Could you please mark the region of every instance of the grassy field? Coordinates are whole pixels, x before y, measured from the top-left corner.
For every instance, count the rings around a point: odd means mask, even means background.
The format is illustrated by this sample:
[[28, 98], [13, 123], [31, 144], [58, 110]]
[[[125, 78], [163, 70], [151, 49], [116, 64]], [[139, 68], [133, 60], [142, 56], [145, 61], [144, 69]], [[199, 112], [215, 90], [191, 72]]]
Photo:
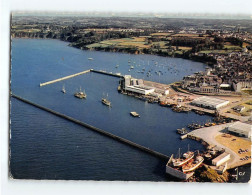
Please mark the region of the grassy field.
[[153, 36], [168, 36], [172, 34], [173, 33], [153, 33], [149, 35]]
[[230, 53], [230, 51], [228, 50], [204, 50], [199, 52], [200, 53], [207, 53], [205, 54], [212, 53], [220, 53], [221, 54]]
[[188, 33], [182, 34], [183, 33], [179, 34], [180, 33], [172, 35], [170, 36], [175, 37], [179, 37], [177, 36], [182, 37], [199, 37], [199, 35], [197, 34], [186, 34]]
[[208, 37], [208, 35], [199, 36], [199, 34], [190, 34], [186, 33], [184, 34], [180, 33], [182, 34], [179, 33], [178, 34], [174, 34], [170, 36], [173, 37], [186, 37], [195, 38], [204, 39]]
[[86, 47], [91, 48], [100, 47], [104, 48], [109, 46], [113, 46], [117, 48], [126, 48], [131, 47], [144, 48], [148, 48], [152, 45], [148, 45], [146, 41], [146, 37], [132, 37], [134, 38], [129, 38], [115, 39], [102, 41], [98, 43], [91, 44]]
[[236, 50], [241, 50], [242, 48], [238, 46], [232, 45], [226, 45], [225, 43], [224, 48], [224, 49], [231, 50], [235, 50], [238, 51]]
[[32, 33], [39, 32], [42, 30], [38, 29], [19, 29], [21, 30], [18, 29], [14, 31], [17, 32], [23, 32], [28, 33], [26, 32]]
[[242, 47], [245, 48], [245, 47], [251, 45], [245, 42], [244, 41]]

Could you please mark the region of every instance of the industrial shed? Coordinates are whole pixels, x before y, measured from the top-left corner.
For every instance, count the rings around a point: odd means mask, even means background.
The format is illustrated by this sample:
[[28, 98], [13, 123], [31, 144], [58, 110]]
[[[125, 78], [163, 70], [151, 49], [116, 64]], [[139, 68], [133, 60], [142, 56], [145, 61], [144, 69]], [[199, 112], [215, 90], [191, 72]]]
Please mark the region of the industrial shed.
[[150, 87], [146, 86], [143, 86], [136, 85], [132, 86], [127, 86], [126, 85], [125, 90], [128, 91], [140, 94], [147, 95], [154, 92], [155, 88]]
[[251, 138], [252, 125], [248, 123], [245, 123], [238, 121], [230, 125], [227, 129], [229, 132], [237, 134], [240, 136], [247, 137], [247, 138]]
[[210, 109], [219, 109], [221, 107], [226, 106], [229, 102], [230, 101], [226, 100], [215, 98], [205, 96], [201, 96], [203, 97], [200, 97], [192, 101], [192, 105], [195, 105], [199, 107], [202, 107]]
[[212, 164], [216, 166], [217, 167], [226, 162], [230, 159], [230, 154], [225, 152], [223, 153], [212, 160]]

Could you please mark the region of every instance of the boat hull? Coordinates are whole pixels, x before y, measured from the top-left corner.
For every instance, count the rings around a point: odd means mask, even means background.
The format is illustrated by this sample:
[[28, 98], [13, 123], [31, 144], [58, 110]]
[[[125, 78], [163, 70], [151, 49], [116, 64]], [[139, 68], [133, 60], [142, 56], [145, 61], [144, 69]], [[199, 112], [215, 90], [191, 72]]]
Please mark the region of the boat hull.
[[183, 161], [178, 163], [173, 163], [174, 168], [175, 167], [179, 167], [183, 165], [193, 158], [194, 157], [193, 153], [191, 156], [187, 158]]
[[172, 167], [167, 164], [166, 167], [166, 173], [172, 176], [182, 180], [186, 180], [190, 178], [192, 175], [193, 177], [194, 172], [189, 173], [185, 173]]
[[204, 159], [202, 156], [201, 158], [197, 164], [194, 164], [196, 165], [190, 168], [184, 168], [182, 169], [184, 173], [187, 173], [195, 170], [196, 169], [203, 163]]

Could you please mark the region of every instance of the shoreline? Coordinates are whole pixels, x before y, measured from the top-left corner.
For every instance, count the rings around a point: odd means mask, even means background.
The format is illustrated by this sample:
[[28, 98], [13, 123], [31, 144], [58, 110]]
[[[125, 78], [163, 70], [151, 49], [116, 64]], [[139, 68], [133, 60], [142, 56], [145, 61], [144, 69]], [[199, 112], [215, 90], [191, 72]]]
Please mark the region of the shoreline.
[[11, 40], [14, 39], [29, 39], [48, 40], [57, 40], [62, 41], [68, 43], [68, 46], [81, 50], [92, 51], [108, 52], [117, 53], [127, 54], [138, 55], [150, 55], [162, 57], [179, 58], [186, 60], [190, 60], [194, 62], [198, 62], [203, 63], [208, 66], [212, 66], [215, 64], [206, 60], [202, 60], [198, 58], [198, 61], [196, 56], [196, 58], [183, 57], [185, 56], [177, 54], [175, 56], [169, 55], [163, 55], [156, 53], [146, 53], [142, 52], [140, 53], [136, 53], [126, 52], [127, 48], [122, 48], [124, 49], [120, 50], [113, 51], [113, 49], [109, 50], [104, 49], [98, 50], [100, 49], [90, 49], [85, 47], [85, 48], [76, 47], [71, 44], [73, 43], [65, 40], [50, 38], [45, 38], [35, 37], [37, 38], [31, 37], [12, 37], [11, 35]]

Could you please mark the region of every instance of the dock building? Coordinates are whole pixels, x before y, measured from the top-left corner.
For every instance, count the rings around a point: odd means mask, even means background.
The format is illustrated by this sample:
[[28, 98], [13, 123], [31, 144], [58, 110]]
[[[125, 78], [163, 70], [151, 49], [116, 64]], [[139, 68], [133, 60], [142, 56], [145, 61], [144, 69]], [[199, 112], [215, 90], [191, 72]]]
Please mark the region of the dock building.
[[197, 98], [194, 100], [193, 100], [191, 104], [196, 106], [205, 108], [209, 109], [216, 110], [229, 104], [229, 101], [228, 100], [218, 99], [220, 98], [215, 98], [204, 96]]
[[230, 158], [230, 154], [225, 152], [223, 153], [212, 160], [212, 164], [216, 166], [217, 167], [228, 161]]
[[131, 92], [143, 95], [149, 95], [154, 93], [155, 89], [156, 88], [144, 85], [143, 80], [141, 79], [136, 79], [131, 77], [131, 75], [125, 75], [122, 79], [121, 77], [120, 83], [121, 89], [122, 89], [127, 92]]
[[243, 137], [250, 138], [251, 138], [251, 136], [252, 126], [250, 122], [245, 123], [238, 121], [230, 125], [227, 129], [230, 133], [233, 133]]

